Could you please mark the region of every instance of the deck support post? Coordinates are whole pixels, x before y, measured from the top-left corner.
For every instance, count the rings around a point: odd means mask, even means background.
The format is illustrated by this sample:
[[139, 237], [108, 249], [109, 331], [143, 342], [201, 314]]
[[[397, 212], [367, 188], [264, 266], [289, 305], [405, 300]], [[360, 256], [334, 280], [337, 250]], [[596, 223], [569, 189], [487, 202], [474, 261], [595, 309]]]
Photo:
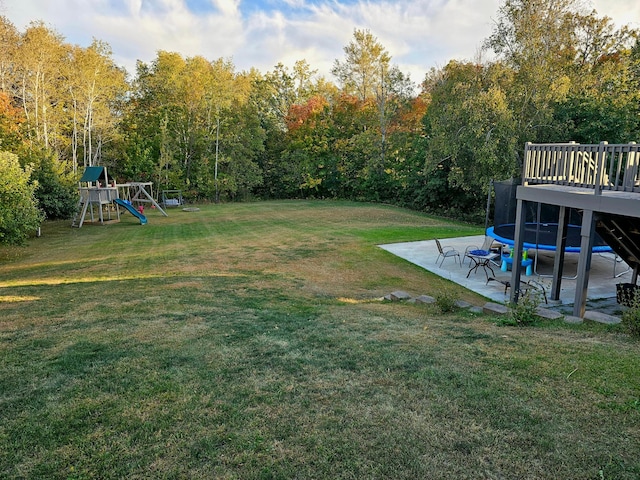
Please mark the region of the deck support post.
[[595, 231], [595, 218], [594, 211], [590, 210], [584, 210], [581, 231], [581, 242], [579, 258], [573, 314], [574, 316], [582, 318], [585, 312], [590, 269], [591, 265], [592, 250], [594, 241]]
[[567, 233], [570, 214], [568, 216], [567, 207], [561, 206], [559, 212], [558, 229], [556, 241], [556, 251], [554, 259], [553, 277], [551, 291], [551, 300], [558, 301], [560, 298], [561, 282], [563, 274], [565, 250], [567, 241]]
[[523, 245], [526, 221], [524, 210], [524, 206], [525, 202], [517, 197], [517, 203], [515, 225], [514, 246], [512, 268], [511, 284], [510, 303], [517, 304], [520, 293], [520, 282], [522, 270], [522, 263], [520, 260], [522, 257]]

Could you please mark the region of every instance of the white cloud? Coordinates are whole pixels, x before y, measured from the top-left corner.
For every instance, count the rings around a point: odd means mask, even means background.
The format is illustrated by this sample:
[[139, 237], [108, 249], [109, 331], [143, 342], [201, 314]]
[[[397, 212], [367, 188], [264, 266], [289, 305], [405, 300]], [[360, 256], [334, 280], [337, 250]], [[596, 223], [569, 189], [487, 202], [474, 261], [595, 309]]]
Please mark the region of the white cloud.
[[[114, 59], [134, 74], [136, 60], [152, 62], [158, 50], [176, 51], [186, 56], [201, 55], [209, 59], [231, 58], [239, 69], [257, 68], [263, 71], [269, 70], [279, 62], [291, 66], [295, 60], [304, 59], [315, 69], [329, 78], [334, 60], [344, 58], [343, 48], [351, 39], [355, 28], [368, 28], [388, 50], [403, 71], [410, 73], [414, 82], [420, 82], [429, 68], [444, 65], [451, 59], [473, 60], [483, 40], [490, 34], [501, 0], [360, 0], [353, 2], [330, 0], [307, 3], [303, 0], [264, 0], [257, 2], [234, 0], [199, 0], [200, 5], [208, 4], [213, 7], [197, 13], [190, 11], [185, 0], [0, 0], [1, 12], [21, 30], [32, 20], [42, 20], [62, 34], [71, 43], [87, 46], [94, 37], [109, 43], [114, 53]], [[593, 4], [600, 14], [610, 16], [619, 24], [629, 23], [640, 28], [640, 3], [632, 0], [593, 0]]]
[[212, 0], [213, 3], [224, 15], [237, 16], [239, 8], [240, 0]]
[[640, 28], [640, 3], [635, 0], [592, 0], [591, 2], [600, 16], [609, 16], [617, 26], [628, 25], [634, 28]]
[[422, 0], [404, 1], [397, 2], [362, 2], [352, 5], [321, 5], [313, 10], [313, 14], [302, 27], [294, 30], [298, 38], [305, 40], [312, 35], [311, 42], [327, 36], [331, 42], [323, 41], [328, 46], [324, 54], [330, 58], [328, 65], [332, 64], [334, 59], [343, 57], [343, 48], [352, 38], [354, 28], [369, 29], [385, 47], [402, 70], [410, 74], [415, 83], [422, 81], [426, 71], [433, 66], [442, 66], [451, 59], [472, 59], [484, 38], [489, 34], [491, 29], [490, 16], [477, 15], [479, 10], [494, 13], [496, 0], [476, 0], [471, 10], [468, 1], [438, 1]]

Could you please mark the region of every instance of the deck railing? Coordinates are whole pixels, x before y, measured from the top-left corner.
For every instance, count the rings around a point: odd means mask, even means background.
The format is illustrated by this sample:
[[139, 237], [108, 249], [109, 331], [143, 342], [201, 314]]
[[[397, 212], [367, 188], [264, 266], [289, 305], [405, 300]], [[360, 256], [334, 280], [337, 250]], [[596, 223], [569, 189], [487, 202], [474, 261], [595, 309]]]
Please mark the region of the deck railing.
[[634, 142], [627, 144], [609, 144], [605, 142], [598, 144], [578, 144], [573, 142], [564, 144], [526, 144], [523, 171], [523, 185], [532, 184], [553, 184], [594, 189], [595, 194], [599, 195], [603, 190], [623, 191], [640, 193], [640, 145]]

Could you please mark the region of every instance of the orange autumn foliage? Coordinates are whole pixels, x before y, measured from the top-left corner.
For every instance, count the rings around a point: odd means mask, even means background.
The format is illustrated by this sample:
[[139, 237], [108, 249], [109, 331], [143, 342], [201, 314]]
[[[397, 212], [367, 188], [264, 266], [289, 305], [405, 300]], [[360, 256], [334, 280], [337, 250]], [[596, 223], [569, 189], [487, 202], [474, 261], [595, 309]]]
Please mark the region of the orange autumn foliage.
[[9, 97], [5, 92], [0, 92], [0, 127], [3, 131], [8, 132], [15, 133], [19, 131], [20, 125], [24, 122], [24, 118], [20, 109], [13, 106]]
[[25, 120], [21, 109], [17, 108], [12, 105], [11, 100], [5, 92], [0, 92], [0, 150], [14, 151], [23, 141], [21, 127]]
[[329, 105], [326, 99], [321, 96], [314, 96], [307, 100], [306, 104], [296, 105], [292, 105], [290, 108], [286, 118], [286, 123], [289, 131], [294, 131], [307, 122], [310, 118], [319, 113], [327, 106]]

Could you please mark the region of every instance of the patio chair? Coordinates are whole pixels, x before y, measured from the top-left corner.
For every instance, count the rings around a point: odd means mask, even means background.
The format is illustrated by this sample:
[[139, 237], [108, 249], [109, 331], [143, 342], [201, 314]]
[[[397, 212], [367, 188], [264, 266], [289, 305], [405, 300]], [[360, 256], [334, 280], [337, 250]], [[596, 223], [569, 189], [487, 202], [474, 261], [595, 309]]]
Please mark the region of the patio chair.
[[[521, 280], [520, 282], [521, 286], [521, 290], [523, 293], [532, 290], [537, 293], [542, 295], [544, 300], [545, 304], [548, 304], [548, 300], [545, 287], [541, 284], [533, 280], [525, 282]], [[508, 290], [511, 286], [511, 281], [506, 281], [500, 280], [493, 277], [488, 277], [486, 284], [493, 281], [500, 283], [505, 286], [504, 292], [506, 296]]]
[[454, 262], [457, 256], [457, 262], [461, 265], [459, 252], [452, 247], [448, 246], [443, 247], [438, 239], [435, 239], [436, 244], [439, 252], [436, 262], [437, 263], [441, 256], [442, 260], [439, 266], [441, 267], [445, 259], [450, 257], [454, 258]]
[[[501, 253], [502, 245], [494, 247], [495, 239], [489, 236], [485, 236], [484, 242], [480, 248], [476, 245], [470, 245], [466, 247], [464, 255], [462, 259], [462, 263], [463, 265], [466, 258], [471, 258], [470, 253], [473, 252], [485, 251], [487, 256], [490, 252]], [[499, 266], [496, 262], [491, 262], [493, 263]]]

